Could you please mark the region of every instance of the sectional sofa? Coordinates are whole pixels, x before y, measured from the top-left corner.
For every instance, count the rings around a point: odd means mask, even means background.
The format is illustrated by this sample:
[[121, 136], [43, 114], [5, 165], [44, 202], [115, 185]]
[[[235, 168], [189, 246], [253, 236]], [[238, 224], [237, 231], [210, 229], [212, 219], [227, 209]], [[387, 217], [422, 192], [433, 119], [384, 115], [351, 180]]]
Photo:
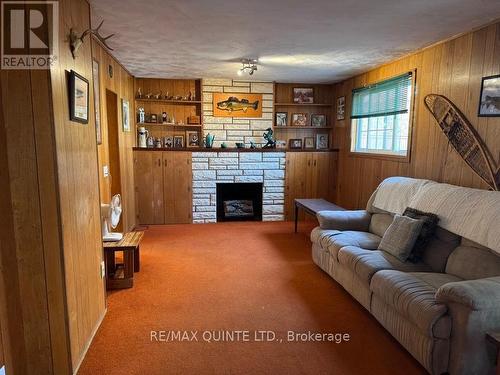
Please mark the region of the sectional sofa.
[[[383, 181], [369, 200], [366, 210], [348, 211], [323, 211], [317, 214], [320, 225], [311, 232], [313, 261], [340, 284], [361, 304], [432, 374], [469, 375], [493, 374], [495, 370], [495, 350], [485, 339], [486, 332], [500, 331], [500, 193], [436, 183], [432, 181], [393, 177]], [[403, 261], [377, 248], [395, 214], [402, 214], [407, 206], [439, 215], [439, 225], [418, 262]]]

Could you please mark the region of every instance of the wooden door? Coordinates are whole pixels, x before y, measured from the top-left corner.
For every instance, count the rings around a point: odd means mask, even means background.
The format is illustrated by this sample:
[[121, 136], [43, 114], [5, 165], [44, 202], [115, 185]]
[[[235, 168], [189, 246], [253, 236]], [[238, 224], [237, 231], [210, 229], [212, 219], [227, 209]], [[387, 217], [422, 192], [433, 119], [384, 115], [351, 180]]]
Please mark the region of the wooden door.
[[164, 224], [163, 180], [162, 157], [162, 153], [157, 151], [136, 151], [134, 154], [134, 167], [135, 185], [136, 205], [137, 219], [140, 224]]
[[173, 151], [163, 153], [164, 177], [164, 194], [165, 224], [186, 223], [192, 223], [192, 177], [191, 152], [183, 152]]
[[285, 181], [285, 216], [286, 220], [293, 220], [294, 216], [294, 199], [299, 198], [307, 198], [307, 185], [308, 163], [310, 164], [310, 153], [306, 152], [286, 152], [286, 167], [285, 172], [286, 176]]

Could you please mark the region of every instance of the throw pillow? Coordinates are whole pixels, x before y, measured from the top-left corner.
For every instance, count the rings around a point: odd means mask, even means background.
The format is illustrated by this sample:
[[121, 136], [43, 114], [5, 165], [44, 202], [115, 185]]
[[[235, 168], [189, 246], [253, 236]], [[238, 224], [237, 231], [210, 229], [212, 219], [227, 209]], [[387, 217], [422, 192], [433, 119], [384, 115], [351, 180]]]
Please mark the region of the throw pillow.
[[433, 236], [435, 232], [439, 219], [437, 215], [430, 213], [423, 212], [413, 208], [407, 207], [402, 215], [406, 216], [423, 221], [422, 229], [418, 237], [414, 247], [408, 259], [411, 262], [416, 263], [420, 261], [423, 257], [423, 253], [428, 243]]
[[377, 249], [391, 254], [403, 262], [407, 261], [423, 226], [423, 221], [411, 218], [407, 216], [395, 215], [393, 221], [386, 231]]

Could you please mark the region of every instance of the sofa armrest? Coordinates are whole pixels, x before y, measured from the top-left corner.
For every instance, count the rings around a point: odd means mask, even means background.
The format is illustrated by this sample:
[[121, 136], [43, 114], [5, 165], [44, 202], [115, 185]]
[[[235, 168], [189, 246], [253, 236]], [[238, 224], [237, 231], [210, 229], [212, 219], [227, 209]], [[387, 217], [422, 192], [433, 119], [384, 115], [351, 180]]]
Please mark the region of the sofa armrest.
[[346, 230], [365, 231], [367, 233], [371, 219], [371, 214], [364, 210], [356, 210], [354, 211], [321, 211], [317, 213], [317, 218], [319, 222], [321, 229], [338, 230], [342, 231]]
[[481, 279], [447, 283], [439, 288], [436, 294], [437, 301], [447, 304], [448, 302], [457, 303], [472, 310], [481, 310], [496, 309], [500, 310], [500, 276], [494, 277]]

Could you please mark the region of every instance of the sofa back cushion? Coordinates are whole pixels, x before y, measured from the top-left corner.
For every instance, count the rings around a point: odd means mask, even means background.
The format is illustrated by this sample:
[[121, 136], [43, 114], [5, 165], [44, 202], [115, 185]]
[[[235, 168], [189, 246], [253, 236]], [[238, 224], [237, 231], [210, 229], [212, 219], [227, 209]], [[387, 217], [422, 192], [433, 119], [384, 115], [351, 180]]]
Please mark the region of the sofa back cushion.
[[468, 280], [478, 279], [491, 277], [500, 276], [500, 256], [488, 249], [471, 246], [465, 246], [462, 244], [450, 254], [446, 267], [446, 273]]
[[449, 255], [460, 245], [460, 236], [452, 233], [438, 226], [433, 235], [427, 244], [422, 254], [422, 260], [431, 267], [433, 271], [441, 273], [445, 271], [445, 270]]
[[393, 220], [393, 215], [386, 213], [375, 213], [372, 214], [370, 223], [369, 227], [369, 231], [374, 234], [378, 235], [379, 237], [383, 237], [388, 227], [392, 224]]

